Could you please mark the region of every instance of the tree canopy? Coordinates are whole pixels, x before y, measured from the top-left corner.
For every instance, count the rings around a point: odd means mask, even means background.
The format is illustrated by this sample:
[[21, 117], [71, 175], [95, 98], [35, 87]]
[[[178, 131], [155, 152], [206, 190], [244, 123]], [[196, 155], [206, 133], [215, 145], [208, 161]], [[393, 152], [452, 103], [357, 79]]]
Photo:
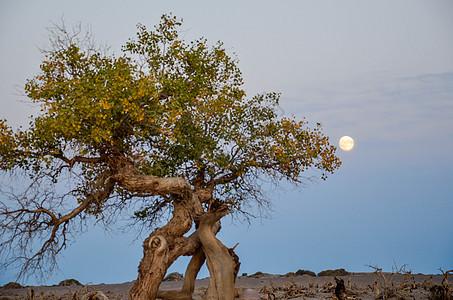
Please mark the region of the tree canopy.
[[[210, 45], [204, 38], [186, 43], [177, 32], [183, 21], [171, 15], [164, 15], [153, 31], [138, 24], [138, 34], [123, 46], [121, 56], [116, 56], [93, 46], [92, 41], [59, 26], [52, 40], [52, 48], [46, 51], [39, 74], [26, 82], [25, 91], [28, 98], [41, 108], [40, 115], [31, 118], [28, 129], [13, 130], [4, 119], [0, 123], [0, 170], [28, 175], [36, 190], [31, 189], [0, 206], [1, 251], [21, 261], [24, 271], [41, 266], [65, 248], [72, 223], [91, 217], [101, 219], [109, 214], [109, 209], [126, 207], [141, 200], [142, 205], [135, 213], [135, 217], [153, 223], [165, 207], [174, 207], [174, 201], [195, 192], [199, 193], [200, 204], [205, 212], [215, 206], [226, 206], [231, 211], [246, 211], [242, 206], [252, 200], [263, 201], [259, 179], [266, 179], [275, 184], [282, 180], [297, 184], [302, 182], [307, 171], [314, 168], [323, 180], [341, 164], [320, 125], [309, 126], [308, 122], [280, 114], [278, 93], [266, 93], [248, 97], [243, 89], [243, 79], [236, 59], [227, 53], [222, 43]], [[64, 192], [54, 186], [69, 181]], [[28, 244], [35, 236], [40, 243]], [[21, 245], [13, 250], [5, 250], [12, 245]]]

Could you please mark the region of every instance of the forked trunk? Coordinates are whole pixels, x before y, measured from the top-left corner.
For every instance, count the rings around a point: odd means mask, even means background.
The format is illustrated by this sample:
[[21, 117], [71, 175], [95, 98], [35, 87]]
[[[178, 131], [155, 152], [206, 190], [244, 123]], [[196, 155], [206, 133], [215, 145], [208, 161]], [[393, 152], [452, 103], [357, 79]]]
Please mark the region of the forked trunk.
[[[158, 298], [166, 300], [192, 300], [192, 296], [195, 288], [195, 282], [198, 274], [206, 259], [205, 255], [203, 251], [201, 243], [198, 236], [198, 231], [195, 231], [189, 238], [195, 241], [199, 242], [199, 246], [193, 255], [189, 263], [185, 273], [183, 286], [181, 290], [173, 290], [159, 291], [157, 295]], [[221, 228], [220, 222], [216, 222], [214, 226], [212, 226], [211, 230], [215, 236]]]

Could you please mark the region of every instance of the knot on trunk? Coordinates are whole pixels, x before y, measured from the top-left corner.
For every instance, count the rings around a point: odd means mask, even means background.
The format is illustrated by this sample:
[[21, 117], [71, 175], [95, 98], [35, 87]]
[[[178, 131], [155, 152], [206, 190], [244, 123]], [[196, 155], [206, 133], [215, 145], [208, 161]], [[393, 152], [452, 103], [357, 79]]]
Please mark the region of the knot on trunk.
[[212, 198], [212, 189], [200, 189], [202, 190], [198, 190], [197, 192], [199, 200], [203, 203], [205, 202], [209, 202]]
[[159, 235], [155, 235], [157, 236], [154, 236], [150, 239], [148, 244], [149, 248], [153, 250], [156, 254], [163, 252], [167, 247], [168, 244], [165, 238]]

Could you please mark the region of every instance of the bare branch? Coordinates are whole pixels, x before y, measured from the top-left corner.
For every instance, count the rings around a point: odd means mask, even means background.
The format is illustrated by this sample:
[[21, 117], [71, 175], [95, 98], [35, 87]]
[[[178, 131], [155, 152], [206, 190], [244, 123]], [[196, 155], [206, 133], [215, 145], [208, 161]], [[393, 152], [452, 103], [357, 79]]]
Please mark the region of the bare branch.
[[104, 160], [100, 157], [85, 157], [77, 155], [70, 159], [66, 157], [61, 154], [57, 154], [59, 155], [54, 155], [55, 158], [59, 158], [60, 159], [69, 165], [69, 169], [73, 167], [75, 163], [99, 163], [103, 161]]
[[[20, 206], [15, 209], [9, 209], [6, 203], [0, 201], [0, 254], [5, 257], [5, 266], [20, 265], [19, 277], [25, 277], [34, 272], [36, 276], [45, 271], [52, 271], [56, 265], [56, 256], [67, 246], [68, 238], [68, 231], [70, 223], [84, 211], [92, 203], [99, 202], [109, 197], [114, 188], [114, 181], [107, 180], [103, 182], [102, 187], [89, 195], [77, 206], [64, 215], [56, 211], [64, 205], [56, 205], [63, 202], [67, 195], [57, 196], [54, 190], [44, 190], [31, 186], [23, 194], [18, 196], [10, 195], [13, 201]], [[43, 241], [41, 245], [36, 248], [39, 241]]]
[[61, 17], [59, 22], [51, 22], [52, 25], [46, 29], [49, 35], [50, 45], [40, 49], [43, 54], [51, 54], [63, 51], [72, 45], [77, 45], [85, 50], [89, 56], [95, 53], [107, 53], [110, 47], [105, 45], [96, 43], [92, 33], [91, 27], [89, 26], [82, 28], [82, 23], [80, 22], [68, 28], [63, 17]]

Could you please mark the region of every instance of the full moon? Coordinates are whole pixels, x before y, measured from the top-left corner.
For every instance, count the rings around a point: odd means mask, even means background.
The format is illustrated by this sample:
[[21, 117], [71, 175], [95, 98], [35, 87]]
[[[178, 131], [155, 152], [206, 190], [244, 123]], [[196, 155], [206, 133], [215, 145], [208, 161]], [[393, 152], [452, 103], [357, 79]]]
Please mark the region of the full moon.
[[345, 151], [350, 151], [354, 146], [354, 141], [351, 137], [347, 136], [343, 136], [339, 141], [339, 147]]

